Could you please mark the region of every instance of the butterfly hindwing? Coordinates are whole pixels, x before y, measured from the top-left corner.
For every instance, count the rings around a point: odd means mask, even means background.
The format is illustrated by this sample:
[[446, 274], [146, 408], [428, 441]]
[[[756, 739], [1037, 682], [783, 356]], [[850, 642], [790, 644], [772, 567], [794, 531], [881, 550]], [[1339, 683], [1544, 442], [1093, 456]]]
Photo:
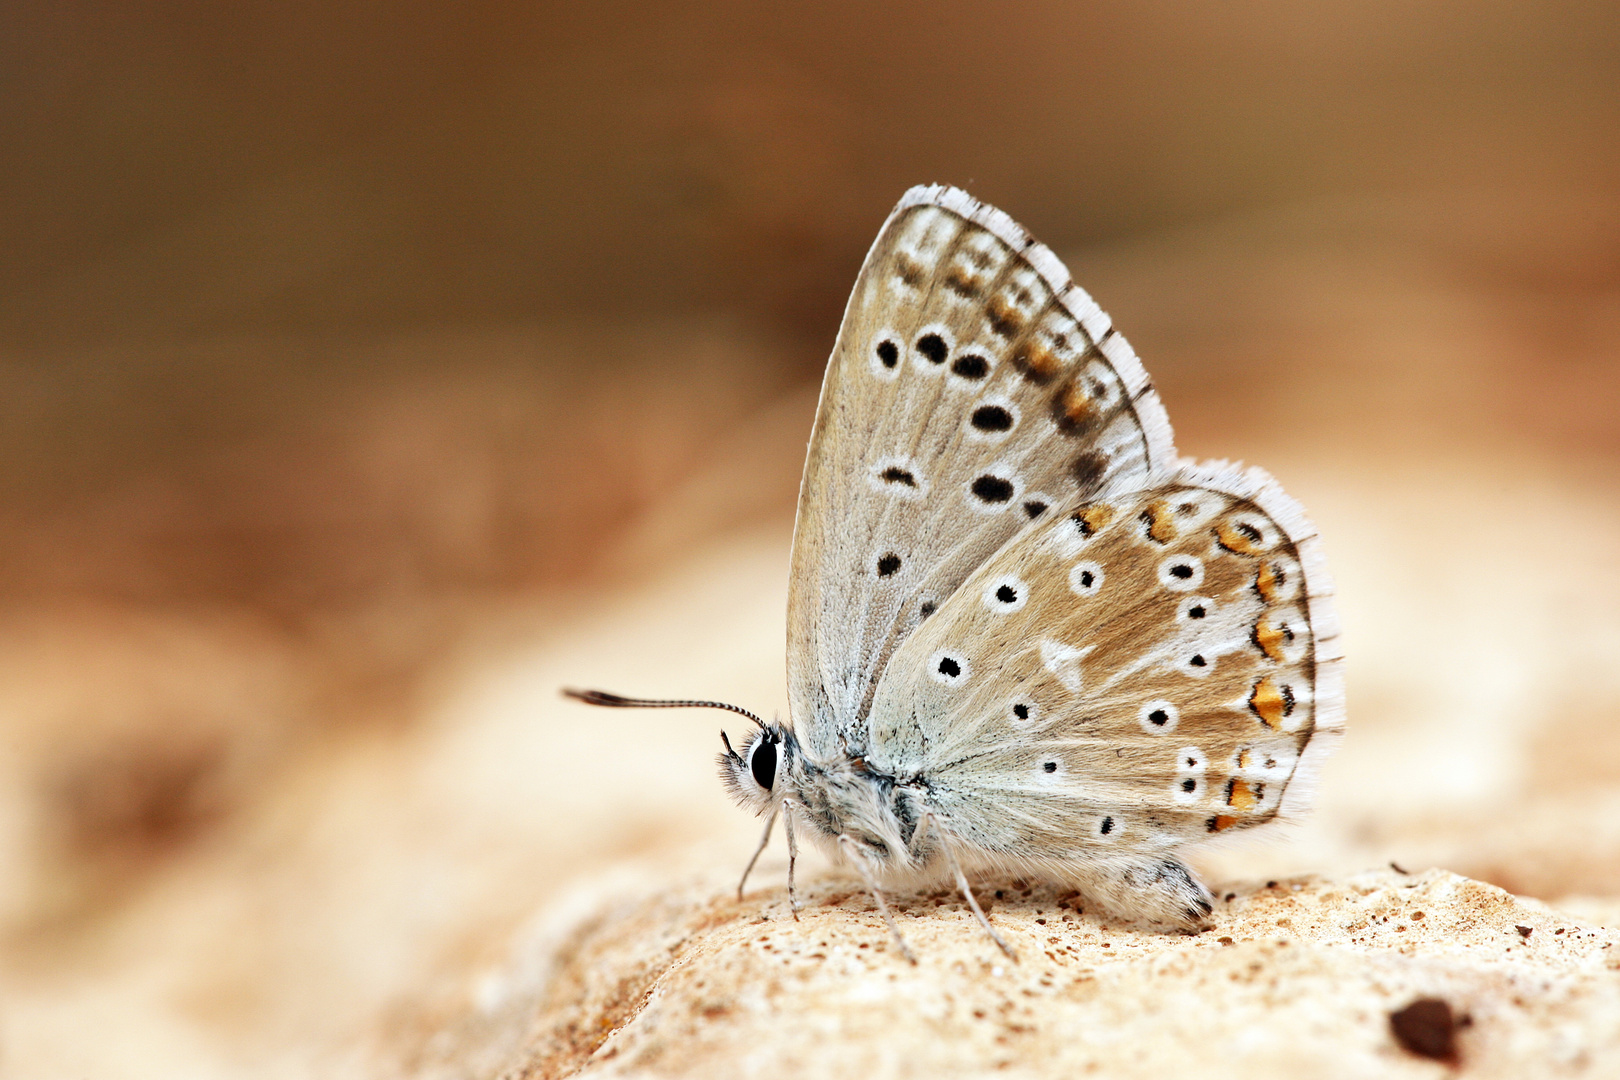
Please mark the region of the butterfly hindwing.
[[1065, 860], [1102, 857], [1115, 850], [1150, 853], [1294, 814], [1313, 766], [1343, 726], [1337, 628], [1317, 539], [1298, 506], [1259, 470], [1189, 466], [1151, 487], [1071, 504], [1000, 549], [896, 651], [874, 696], [870, 764], [888, 775], [925, 777], [933, 805], [952, 834], [985, 858]]
[[1098, 492], [1138, 487], [1172, 467], [1174, 452], [1164, 411], [1130, 348], [1054, 255], [1003, 214], [950, 188], [928, 187], [909, 191], [880, 233], [861, 271], [831, 358], [806, 465], [795, 535], [789, 615], [789, 691], [795, 724], [813, 754], [857, 756], [867, 751], [867, 716], [879, 677], [897, 647], [944, 604], [983, 562], [1020, 530]]

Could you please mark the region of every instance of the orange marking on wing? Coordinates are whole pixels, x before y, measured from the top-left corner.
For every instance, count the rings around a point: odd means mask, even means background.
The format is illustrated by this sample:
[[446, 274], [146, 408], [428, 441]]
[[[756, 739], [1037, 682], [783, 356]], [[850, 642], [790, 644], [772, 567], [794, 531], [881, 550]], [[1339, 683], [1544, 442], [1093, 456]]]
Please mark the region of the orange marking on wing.
[[969, 273], [959, 267], [954, 269], [946, 276], [944, 284], [954, 292], [965, 298], [975, 297], [981, 292], [984, 284], [983, 279]]
[[1096, 403], [1077, 380], [1070, 380], [1057, 393], [1053, 402], [1053, 416], [1063, 430], [1073, 432], [1088, 426], [1097, 416]]
[[1011, 305], [1001, 295], [993, 298], [987, 306], [992, 331], [1001, 336], [1010, 338], [1024, 327], [1026, 319], [1024, 313]]
[[1273, 729], [1278, 728], [1282, 720], [1291, 713], [1294, 703], [1292, 689], [1285, 685], [1280, 686], [1271, 675], [1267, 675], [1255, 684], [1248, 702], [1249, 707], [1262, 722]]
[[1143, 511], [1141, 516], [1147, 526], [1146, 533], [1149, 538], [1160, 544], [1167, 544], [1176, 537], [1177, 531], [1172, 508], [1162, 499], [1151, 504]]
[[1094, 535], [1107, 526], [1116, 515], [1116, 509], [1105, 503], [1098, 503], [1081, 507], [1073, 516], [1081, 523], [1083, 532], [1088, 536]]
[[1260, 546], [1261, 537], [1252, 527], [1240, 522], [1223, 519], [1215, 525], [1214, 532], [1217, 540], [1223, 548], [1236, 554], [1251, 555], [1260, 554], [1263, 550]]
[[1039, 385], [1048, 384], [1063, 371], [1063, 363], [1060, 357], [1039, 341], [1028, 341], [1013, 352], [1012, 361], [1028, 380]]
[[1268, 658], [1280, 662], [1284, 660], [1283, 647], [1294, 639], [1294, 631], [1284, 622], [1274, 623], [1268, 613], [1262, 616], [1255, 626], [1252, 637], [1254, 642]]
[[1208, 820], [1207, 825], [1208, 831], [1213, 832], [1219, 832], [1236, 825], [1238, 821], [1236, 817], [1229, 815], [1218, 815]]
[[1260, 801], [1259, 792], [1246, 781], [1240, 778], [1234, 778], [1229, 782], [1226, 801], [1228, 805], [1241, 812], [1253, 809]]
[[1274, 562], [1266, 562], [1261, 565], [1256, 578], [1255, 589], [1262, 599], [1269, 603], [1274, 601], [1286, 583], [1286, 572]]

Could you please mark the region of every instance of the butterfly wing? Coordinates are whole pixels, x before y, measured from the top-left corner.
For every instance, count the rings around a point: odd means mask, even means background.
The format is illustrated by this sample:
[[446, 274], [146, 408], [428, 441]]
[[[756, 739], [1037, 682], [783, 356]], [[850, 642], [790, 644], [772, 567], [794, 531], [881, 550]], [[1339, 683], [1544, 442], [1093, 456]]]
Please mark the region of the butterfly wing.
[[1344, 724], [1337, 622], [1318, 540], [1299, 507], [1259, 470], [1186, 465], [1168, 481], [1071, 505], [1001, 548], [896, 651], [874, 695], [871, 765], [882, 773], [922, 780], [945, 829], [980, 858], [1026, 865], [1037, 852], [1043, 863], [1105, 858], [1111, 851], [1147, 855], [1301, 811], [1310, 774]]
[[792, 562], [788, 655], [790, 706], [798, 732], [816, 757], [858, 756], [868, 751], [867, 716], [878, 679], [900, 643], [952, 596], [967, 577], [1019, 530], [1086, 496], [1142, 485], [1174, 466], [1172, 439], [1165, 413], [1131, 349], [1055, 256], [1004, 214], [954, 189], [935, 186], [908, 191], [879, 234], [859, 276], [829, 363], [801, 489]]

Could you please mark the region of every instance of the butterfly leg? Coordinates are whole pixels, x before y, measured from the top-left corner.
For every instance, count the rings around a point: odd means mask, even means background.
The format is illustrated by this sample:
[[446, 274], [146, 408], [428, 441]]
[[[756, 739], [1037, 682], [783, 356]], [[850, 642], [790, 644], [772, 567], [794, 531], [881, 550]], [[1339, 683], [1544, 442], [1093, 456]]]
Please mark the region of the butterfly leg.
[[788, 800], [784, 798], [781, 809], [789, 852], [788, 885], [790, 907], [794, 920], [798, 921], [799, 904], [795, 886], [795, 873], [797, 854], [797, 847], [791, 810]]
[[846, 855], [859, 871], [875, 901], [886, 925], [903, 956], [911, 963], [915, 965], [917, 960], [899, 931], [864, 856], [858, 849], [856, 842], [847, 833], [839, 836], [839, 842]]
[[[738, 901], [742, 900], [746, 883], [759, 858], [767, 847], [771, 836], [777, 815], [777, 810], [773, 809], [766, 822], [762, 836], [756, 849], [745, 868], [737, 889]], [[792, 878], [790, 865], [790, 897], [792, 892]]]
[[971, 890], [968, 882], [952, 850], [948, 839], [934, 814], [928, 812], [924, 817], [926, 825], [932, 829], [954, 877], [957, 886], [980, 925], [1002, 951], [1014, 962], [1018, 962], [1017, 954], [990, 923]]
[[1099, 860], [1077, 869], [1075, 883], [1081, 892], [1110, 912], [1126, 918], [1171, 925], [1185, 932], [1196, 932], [1206, 928], [1212, 909], [1211, 896], [1186, 865], [1174, 857]]

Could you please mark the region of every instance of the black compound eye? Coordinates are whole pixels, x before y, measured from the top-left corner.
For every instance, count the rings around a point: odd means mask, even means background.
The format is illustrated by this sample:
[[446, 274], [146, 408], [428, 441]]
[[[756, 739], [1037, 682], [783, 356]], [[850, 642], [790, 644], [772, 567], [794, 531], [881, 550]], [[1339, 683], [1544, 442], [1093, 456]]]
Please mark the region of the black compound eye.
[[750, 757], [750, 769], [753, 777], [762, 788], [768, 791], [773, 788], [777, 765], [777, 749], [774, 743], [767, 739], [762, 738], [756, 745]]

